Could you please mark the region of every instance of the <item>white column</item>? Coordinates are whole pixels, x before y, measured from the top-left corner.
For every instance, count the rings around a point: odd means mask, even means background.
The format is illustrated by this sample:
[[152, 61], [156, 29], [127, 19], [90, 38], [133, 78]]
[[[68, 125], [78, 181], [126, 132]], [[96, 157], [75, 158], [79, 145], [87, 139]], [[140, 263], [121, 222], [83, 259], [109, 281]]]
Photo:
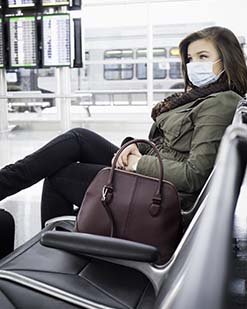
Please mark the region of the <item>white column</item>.
[[149, 108], [152, 109], [153, 103], [153, 29], [152, 10], [152, 4], [148, 2], [146, 6], [147, 12], [147, 23], [148, 21], [147, 27], [148, 37], [147, 56], [147, 92], [147, 99]]
[[[71, 95], [71, 81], [70, 68], [68, 67], [61, 67], [56, 69], [57, 87], [57, 96], [62, 96], [67, 97]], [[69, 130], [71, 127], [71, 113], [70, 109], [71, 105], [71, 98], [63, 98], [59, 99], [56, 99], [57, 110], [60, 117], [61, 129], [62, 132]], [[59, 9], [59, 13], [64, 13], [68, 12], [66, 7], [62, 7]]]
[[[6, 99], [1, 98], [0, 101], [0, 133], [8, 131], [8, 100]], [[0, 96], [2, 97], [7, 95], [7, 85], [6, 78], [5, 69], [0, 69]]]
[[61, 128], [62, 132], [66, 131], [71, 128], [71, 113], [70, 109], [71, 103], [71, 98], [64, 98], [67, 97], [71, 95], [71, 85], [70, 68], [66, 67], [56, 68], [57, 88], [57, 96], [61, 97], [65, 97], [60, 99], [56, 99], [57, 110], [60, 117]]

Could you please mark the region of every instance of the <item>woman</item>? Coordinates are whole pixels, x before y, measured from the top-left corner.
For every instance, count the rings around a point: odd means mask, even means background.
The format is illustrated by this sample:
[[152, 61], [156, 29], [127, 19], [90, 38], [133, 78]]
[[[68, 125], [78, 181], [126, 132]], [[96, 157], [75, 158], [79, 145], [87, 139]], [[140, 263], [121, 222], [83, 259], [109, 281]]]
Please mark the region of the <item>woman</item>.
[[[165, 179], [174, 183], [180, 195], [182, 208], [189, 209], [205, 182], [213, 167], [221, 138], [226, 128], [231, 123], [238, 101], [245, 95], [247, 88], [247, 70], [243, 53], [236, 37], [230, 30], [219, 27], [211, 27], [191, 34], [182, 41], [179, 46], [185, 85], [185, 93], [172, 95], [156, 105], [152, 111], [152, 117], [154, 121], [149, 137], [157, 146], [163, 160]], [[105, 166], [109, 166], [118, 147], [112, 144], [100, 136], [88, 130], [77, 128], [59, 136], [37, 151], [14, 164], [4, 167], [0, 172], [0, 200], [45, 178], [43, 189], [41, 210], [42, 226], [47, 219], [57, 216], [73, 214], [73, 205], [80, 206], [85, 190], [97, 172]], [[152, 176], [158, 176], [158, 164], [157, 159], [150, 148], [143, 144], [133, 145], [126, 147], [117, 163], [117, 167]]]

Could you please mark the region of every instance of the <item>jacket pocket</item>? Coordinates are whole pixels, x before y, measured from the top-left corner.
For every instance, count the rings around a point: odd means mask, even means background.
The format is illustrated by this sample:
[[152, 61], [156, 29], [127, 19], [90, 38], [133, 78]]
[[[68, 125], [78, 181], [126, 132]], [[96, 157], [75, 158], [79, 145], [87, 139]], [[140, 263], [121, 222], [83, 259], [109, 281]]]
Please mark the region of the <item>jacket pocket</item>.
[[193, 108], [188, 108], [181, 110], [177, 111], [173, 111], [168, 115], [162, 119], [158, 119], [157, 126], [163, 131], [164, 137], [170, 140], [178, 137], [184, 132], [191, 130], [192, 124], [190, 117], [190, 114]]

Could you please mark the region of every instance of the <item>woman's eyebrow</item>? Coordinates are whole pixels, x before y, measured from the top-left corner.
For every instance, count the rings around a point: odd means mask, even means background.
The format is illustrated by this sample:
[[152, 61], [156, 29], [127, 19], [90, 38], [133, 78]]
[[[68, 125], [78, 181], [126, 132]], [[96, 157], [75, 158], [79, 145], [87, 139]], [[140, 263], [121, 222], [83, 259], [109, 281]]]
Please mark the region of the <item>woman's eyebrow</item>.
[[[209, 54], [210, 52], [207, 50], [201, 50], [194, 53], [196, 54], [200, 54], [205, 53]], [[191, 56], [189, 52], [187, 55], [189, 58]]]
[[200, 50], [202, 51], [198, 51], [197, 54], [205, 53], [209, 53], [209, 51], [207, 50]]

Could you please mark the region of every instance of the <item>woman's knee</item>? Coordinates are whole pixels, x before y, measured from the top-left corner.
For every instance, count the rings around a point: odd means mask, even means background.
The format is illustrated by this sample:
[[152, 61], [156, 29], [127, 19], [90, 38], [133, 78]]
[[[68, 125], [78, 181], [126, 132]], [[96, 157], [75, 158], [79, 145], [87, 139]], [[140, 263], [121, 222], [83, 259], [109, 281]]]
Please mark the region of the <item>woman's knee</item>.
[[92, 131], [88, 129], [79, 127], [74, 128], [70, 129], [67, 133], [77, 136], [81, 136], [90, 134], [91, 132], [92, 134]]
[[[96, 133], [88, 129], [77, 127], [68, 131], [67, 134], [73, 137], [73, 138], [80, 147], [83, 145], [92, 145], [98, 140], [97, 135]], [[84, 156], [85, 154], [85, 150], [87, 150], [88, 149], [83, 149], [84, 151]], [[82, 151], [82, 148], [81, 149]]]

